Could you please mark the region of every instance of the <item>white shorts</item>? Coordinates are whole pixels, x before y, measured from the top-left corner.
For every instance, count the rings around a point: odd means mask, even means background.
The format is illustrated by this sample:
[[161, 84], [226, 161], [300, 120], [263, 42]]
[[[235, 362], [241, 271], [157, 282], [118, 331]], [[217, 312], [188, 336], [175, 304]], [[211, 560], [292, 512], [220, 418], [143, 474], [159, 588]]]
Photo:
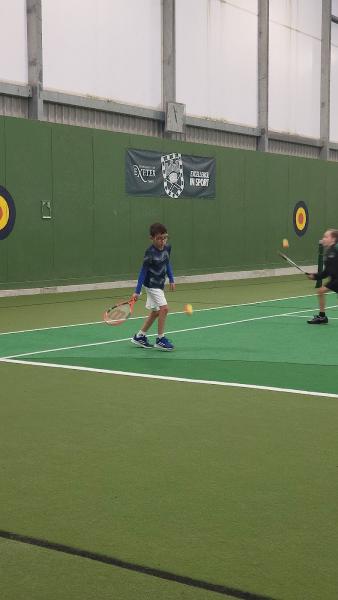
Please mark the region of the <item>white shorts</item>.
[[149, 288], [145, 287], [147, 295], [146, 308], [153, 311], [158, 311], [161, 306], [167, 305], [167, 303], [164, 292], [162, 289], [153, 288]]

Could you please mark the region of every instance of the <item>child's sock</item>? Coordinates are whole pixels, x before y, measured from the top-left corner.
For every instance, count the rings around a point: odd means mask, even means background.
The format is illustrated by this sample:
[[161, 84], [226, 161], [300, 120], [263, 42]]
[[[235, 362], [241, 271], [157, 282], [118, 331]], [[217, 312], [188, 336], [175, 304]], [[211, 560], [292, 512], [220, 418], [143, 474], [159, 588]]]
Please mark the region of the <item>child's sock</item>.
[[326, 315], [325, 316], [325, 311], [323, 312], [319, 312], [319, 316], [321, 317], [325, 317]]
[[164, 336], [164, 334], [160, 334], [162, 335], [158, 334], [158, 339], [162, 339]]
[[147, 334], [141, 330], [140, 330], [137, 335], [137, 337], [141, 336], [145, 336]]

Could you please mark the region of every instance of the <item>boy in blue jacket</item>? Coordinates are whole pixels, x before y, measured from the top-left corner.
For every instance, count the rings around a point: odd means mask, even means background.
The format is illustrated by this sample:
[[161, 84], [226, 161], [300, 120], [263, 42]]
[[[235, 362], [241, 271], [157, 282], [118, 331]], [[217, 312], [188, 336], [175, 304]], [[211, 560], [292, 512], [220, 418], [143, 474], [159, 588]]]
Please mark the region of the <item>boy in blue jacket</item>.
[[[146, 249], [142, 266], [133, 298], [137, 301], [144, 285], [147, 295], [146, 308], [152, 311], [144, 323], [140, 331], [134, 335], [131, 341], [135, 344], [144, 348], [150, 348], [155, 347], [160, 350], [169, 351], [174, 350], [174, 346], [164, 335], [165, 322], [168, 312], [168, 307], [164, 292], [166, 278], [168, 275], [170, 288], [173, 292], [175, 289], [175, 283], [170, 261], [171, 246], [167, 244], [168, 236], [166, 227], [160, 223], [155, 223], [150, 226], [150, 237], [152, 241], [152, 245]], [[149, 341], [146, 334], [157, 318], [158, 320], [158, 334], [154, 346]]]

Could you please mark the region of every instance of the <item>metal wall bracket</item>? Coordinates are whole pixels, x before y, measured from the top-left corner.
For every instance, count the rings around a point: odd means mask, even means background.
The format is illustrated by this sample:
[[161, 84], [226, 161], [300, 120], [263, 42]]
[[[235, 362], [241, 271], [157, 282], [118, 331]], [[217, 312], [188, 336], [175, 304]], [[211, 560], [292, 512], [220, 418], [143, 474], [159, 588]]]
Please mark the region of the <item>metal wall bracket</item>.
[[174, 102], [168, 102], [166, 111], [165, 116], [165, 130], [168, 132], [183, 133], [184, 122], [185, 116], [185, 104]]
[[52, 211], [51, 202], [49, 201], [41, 201], [41, 215], [42, 219], [51, 219], [52, 217]]

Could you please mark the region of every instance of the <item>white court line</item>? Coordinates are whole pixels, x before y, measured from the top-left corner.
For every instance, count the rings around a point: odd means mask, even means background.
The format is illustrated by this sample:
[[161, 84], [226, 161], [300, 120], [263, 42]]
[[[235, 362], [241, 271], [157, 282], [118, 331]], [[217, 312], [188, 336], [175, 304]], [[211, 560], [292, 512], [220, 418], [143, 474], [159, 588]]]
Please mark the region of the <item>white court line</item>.
[[[256, 305], [273, 302], [278, 302], [286, 300], [296, 299], [303, 298], [314, 297], [318, 294], [306, 294], [306, 295], [286, 297], [252, 302], [220, 306], [216, 307], [212, 307], [200, 309], [194, 309], [194, 312], [200, 312], [216, 310], [246, 306]], [[21, 333], [25, 333], [72, 327], [78, 327], [90, 325], [94, 325], [104, 323], [104, 321], [97, 321], [95, 322], [89, 322], [65, 325], [57, 326], [51, 326], [47, 327], [13, 331], [0, 333], [0, 336], [8, 335], [12, 335]], [[128, 320], [137, 320], [146, 318], [147, 314], [139, 317], [132, 317]], [[170, 312], [169, 315], [182, 314], [185, 311], [178, 311], [176, 312]], [[330, 296], [330, 293], [326, 294]]]
[[[308, 312], [309, 309], [303, 309], [303, 310], [284, 313], [244, 319], [228, 322], [202, 326], [169, 331], [165, 333], [169, 334], [173, 334], [192, 331], [197, 331], [210, 328], [222, 327], [230, 325], [274, 318], [281, 317], [290, 316], [301, 313]], [[42, 350], [31, 352], [12, 355], [0, 358], [1, 361], [28, 356], [32, 356], [47, 353], [77, 349], [95, 346], [100, 346], [115, 343], [129, 341], [131, 337], [114, 340], [111, 340], [86, 344]], [[156, 333], [152, 334], [149, 334], [148, 337], [153, 337], [157, 335]], [[326, 308], [332, 308], [331, 306]]]
[[98, 322], [93, 322], [74, 324], [65, 325], [57, 326], [52, 326], [40, 328], [21, 330], [12, 331], [8, 332], [4, 332], [0, 333], [0, 336], [10, 335], [22, 333], [26, 333], [40, 331], [65, 328], [92, 325], [96, 324], [103, 323], [103, 321], [96, 321]]
[[[304, 316], [296, 315], [291, 315], [292, 318], [304, 318]], [[332, 320], [338, 320], [338, 317], [334, 317], [330, 316], [327, 318], [331, 321]], [[313, 317], [313, 314], [309, 315], [306, 315], [310, 318]]]
[[195, 384], [201, 384], [228, 387], [250, 389], [287, 393], [310, 396], [332, 398], [338, 398], [338, 394], [321, 392], [316, 392], [289, 388], [285, 388], [247, 384], [209, 380], [192, 379], [176, 377], [146, 374], [113, 370], [91, 368], [78, 366], [66, 365], [15, 360], [11, 359], [0, 359], [4, 362], [11, 364], [16, 364], [34, 366], [38, 366], [50, 368], [57, 368], [69, 370], [82, 371], [107, 374], [141, 378]]

